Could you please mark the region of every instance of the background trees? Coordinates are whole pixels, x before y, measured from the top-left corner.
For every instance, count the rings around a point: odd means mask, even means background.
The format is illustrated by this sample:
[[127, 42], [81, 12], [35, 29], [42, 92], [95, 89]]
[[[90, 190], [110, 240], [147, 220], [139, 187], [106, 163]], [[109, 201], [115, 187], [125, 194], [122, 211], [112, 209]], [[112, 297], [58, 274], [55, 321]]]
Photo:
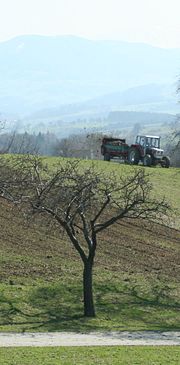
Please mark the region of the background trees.
[[101, 144], [103, 136], [103, 133], [95, 133], [91, 132], [93, 133], [83, 133], [75, 135], [70, 135], [69, 137], [65, 138], [62, 139], [57, 142], [55, 147], [54, 150], [55, 155], [65, 157], [71, 157], [87, 159], [99, 159], [102, 157], [101, 154]]
[[2, 134], [5, 128], [5, 124], [7, 124], [3, 121], [0, 121], [0, 154], [4, 154], [9, 152], [11, 148], [11, 147], [13, 144], [15, 136], [15, 132], [12, 133], [7, 135], [5, 139], [3, 144], [2, 145], [1, 140]]
[[57, 139], [55, 135], [51, 133], [48, 132], [46, 133], [30, 134], [26, 132], [22, 133], [7, 133], [7, 131], [2, 129], [2, 133], [0, 135], [0, 150], [3, 151], [8, 152], [12, 154], [32, 154], [49, 155], [53, 155], [55, 147], [57, 143]]

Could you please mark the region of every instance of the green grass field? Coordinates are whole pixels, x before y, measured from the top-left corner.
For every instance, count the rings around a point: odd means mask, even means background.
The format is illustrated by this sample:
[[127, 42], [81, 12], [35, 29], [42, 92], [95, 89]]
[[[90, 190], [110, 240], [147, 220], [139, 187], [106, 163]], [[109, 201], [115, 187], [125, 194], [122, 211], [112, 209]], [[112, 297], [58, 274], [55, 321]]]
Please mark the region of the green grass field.
[[[165, 197], [175, 211], [174, 214], [174, 224], [172, 220], [172, 224], [176, 226], [174, 227], [180, 228], [180, 196], [179, 192], [180, 188], [180, 168], [173, 168], [165, 169], [157, 166], [156, 168], [150, 167], [145, 167], [145, 171], [146, 171], [153, 186], [153, 195], [159, 198], [165, 196]], [[118, 164], [120, 163], [111, 162], [97, 161], [98, 169], [106, 170], [109, 173], [114, 172], [120, 175], [123, 174], [128, 174], [132, 171], [133, 167], [128, 165]], [[136, 168], [144, 168], [139, 166]], [[85, 162], [88, 163], [90, 162]]]
[[[52, 229], [49, 222], [35, 221], [28, 225], [23, 220], [20, 212], [16, 210], [8, 203], [1, 199], [0, 204], [0, 331], [49, 331], [130, 330], [180, 330], [180, 298], [179, 277], [180, 273], [179, 260], [179, 252], [180, 232], [178, 228], [180, 216], [180, 174], [178, 169], [146, 168], [154, 184], [154, 194], [160, 197], [164, 195], [176, 211], [176, 215], [171, 218], [171, 224], [175, 229], [139, 221], [124, 221], [111, 227], [100, 235], [98, 245], [94, 269], [94, 293], [97, 315], [95, 319], [85, 319], [82, 315], [83, 311], [82, 290], [82, 265], [77, 254], [62, 231]], [[99, 161], [96, 164], [98, 168], [108, 173], [127, 174], [132, 171], [132, 167], [118, 164]], [[53, 165], [58, 159], [48, 159], [49, 164]], [[83, 161], [81, 167], [89, 165], [90, 161]]]
[[46, 348], [8, 348], [0, 349], [0, 363], [4, 365], [77, 365], [130, 365], [180, 365], [180, 347], [176, 346], [170, 347], [136, 347], [126, 347], [78, 347]]
[[[171, 168], [167, 169], [159, 166], [155, 167], [143, 167], [140, 165], [136, 167], [112, 161], [110, 162], [106, 162], [101, 160], [97, 160], [93, 162], [95, 168], [96, 166], [98, 171], [106, 172], [110, 175], [114, 173], [120, 176], [123, 175], [129, 175], [135, 167], [135, 169], [143, 168], [149, 176], [151, 182], [153, 187], [153, 192], [154, 196], [159, 197], [165, 197], [175, 211], [174, 214], [174, 223], [172, 219], [172, 224], [174, 224], [176, 228], [180, 228], [180, 196], [179, 192], [180, 188], [180, 168]], [[44, 161], [48, 163], [48, 165], [53, 167], [57, 164], [62, 160], [56, 157], [50, 158], [44, 158]], [[92, 165], [92, 161], [88, 160], [82, 160], [81, 165], [82, 163], [82, 168]], [[66, 161], [66, 159], [63, 160]]]

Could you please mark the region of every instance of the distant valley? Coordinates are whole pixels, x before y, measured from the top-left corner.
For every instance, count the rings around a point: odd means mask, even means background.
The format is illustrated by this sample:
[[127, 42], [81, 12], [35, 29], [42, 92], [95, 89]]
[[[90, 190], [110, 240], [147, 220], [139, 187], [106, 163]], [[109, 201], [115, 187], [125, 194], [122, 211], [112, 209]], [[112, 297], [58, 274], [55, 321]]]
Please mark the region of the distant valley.
[[[50, 37], [40, 36], [22, 36], [0, 43], [0, 70], [1, 74], [0, 91], [0, 119], [9, 119], [20, 130], [26, 128], [34, 129], [33, 127], [46, 128], [57, 123], [59, 130], [64, 123], [71, 123], [76, 121], [82, 128], [83, 122], [100, 120], [103, 127], [103, 120], [109, 120], [110, 128], [112, 122], [109, 116], [113, 112], [117, 111], [136, 112], [175, 114], [179, 113], [179, 107], [176, 94], [176, 85], [180, 68], [180, 49], [165, 49], [157, 48], [143, 44], [138, 44], [114, 41], [95, 41], [69, 36]], [[126, 124], [126, 118], [123, 123]]]

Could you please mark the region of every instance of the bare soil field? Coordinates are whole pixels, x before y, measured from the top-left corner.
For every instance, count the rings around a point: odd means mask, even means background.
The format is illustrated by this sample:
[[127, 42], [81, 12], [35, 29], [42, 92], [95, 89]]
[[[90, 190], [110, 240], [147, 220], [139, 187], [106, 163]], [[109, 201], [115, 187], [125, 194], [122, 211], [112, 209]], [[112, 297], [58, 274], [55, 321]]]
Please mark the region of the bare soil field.
[[[56, 277], [63, 270], [64, 260], [70, 260], [73, 268], [79, 262], [79, 258], [64, 233], [52, 227], [49, 222], [46, 226], [40, 220], [31, 223], [23, 220], [20, 212], [16, 210], [8, 203], [0, 200], [0, 239], [1, 261], [0, 270], [1, 280], [5, 280], [15, 276], [20, 277], [30, 277], [34, 278], [41, 277], [48, 280]], [[114, 272], [153, 274], [161, 276], [171, 277], [178, 280], [180, 273], [180, 230], [169, 228], [164, 226], [142, 221], [123, 220], [101, 234], [97, 250], [96, 263], [97, 268], [107, 270]]]
[[94, 268], [94, 293], [97, 317], [91, 320], [85, 319], [83, 315], [82, 280], [82, 265], [77, 254], [65, 234], [49, 221], [44, 222], [36, 218], [33, 222], [26, 221], [20, 212], [1, 198], [0, 203], [0, 331], [17, 332], [46, 332], [63, 331], [67, 332], [112, 331], [142, 331], [147, 330], [180, 331], [180, 290], [179, 286], [180, 268], [180, 230], [138, 220], [124, 220], [103, 232], [99, 238]]

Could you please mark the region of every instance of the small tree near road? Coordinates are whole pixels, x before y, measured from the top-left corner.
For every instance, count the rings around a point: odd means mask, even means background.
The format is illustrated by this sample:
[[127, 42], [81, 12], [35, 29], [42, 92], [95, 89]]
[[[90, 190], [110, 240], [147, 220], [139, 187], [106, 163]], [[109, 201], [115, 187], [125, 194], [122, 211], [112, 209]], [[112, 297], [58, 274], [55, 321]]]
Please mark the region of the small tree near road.
[[144, 169], [139, 168], [131, 169], [131, 173], [125, 166], [123, 177], [116, 174], [110, 174], [102, 172], [94, 165], [86, 165], [76, 160], [63, 160], [58, 166], [49, 168], [44, 164], [42, 159], [40, 159], [35, 156], [14, 159], [14, 168], [12, 168], [13, 163], [10, 161], [12, 172], [5, 185], [1, 184], [1, 195], [17, 204], [22, 204], [25, 211], [30, 215], [37, 214], [43, 217], [49, 216], [59, 225], [64, 229], [72, 244], [78, 253], [83, 263], [83, 285], [84, 307], [84, 315], [88, 317], [95, 317], [95, 310], [93, 298], [93, 267], [96, 250], [98, 243], [98, 235], [104, 230], [117, 222], [126, 218], [133, 219], [159, 220], [167, 214], [168, 206], [164, 199], [160, 200], [152, 198], [150, 193], [152, 188]]

